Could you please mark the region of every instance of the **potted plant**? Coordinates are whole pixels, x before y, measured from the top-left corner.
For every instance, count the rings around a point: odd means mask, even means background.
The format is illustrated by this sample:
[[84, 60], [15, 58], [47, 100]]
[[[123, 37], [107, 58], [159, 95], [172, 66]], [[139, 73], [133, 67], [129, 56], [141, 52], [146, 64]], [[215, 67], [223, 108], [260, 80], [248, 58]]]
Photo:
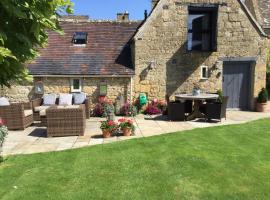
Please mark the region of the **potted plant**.
[[101, 121], [101, 125], [100, 127], [102, 131], [103, 135], [104, 138], [108, 138], [112, 136], [112, 135], [118, 128], [117, 122], [116, 124], [114, 121], [103, 121], [102, 123]]
[[258, 95], [256, 107], [257, 112], [265, 112], [267, 108], [268, 94], [267, 90], [264, 88], [262, 88]]
[[[0, 155], [2, 151], [2, 146], [4, 142], [5, 138], [6, 137], [8, 133], [8, 129], [7, 128], [4, 124], [3, 120], [0, 118]], [[0, 157], [0, 163], [2, 160], [1, 155]]]
[[200, 87], [198, 83], [194, 83], [192, 94], [195, 96], [201, 95], [200, 94], [201, 92]]
[[135, 128], [135, 127], [132, 120], [130, 119], [123, 118], [118, 120], [119, 122], [119, 126], [122, 131], [124, 136], [129, 136], [133, 134], [134, 134]]

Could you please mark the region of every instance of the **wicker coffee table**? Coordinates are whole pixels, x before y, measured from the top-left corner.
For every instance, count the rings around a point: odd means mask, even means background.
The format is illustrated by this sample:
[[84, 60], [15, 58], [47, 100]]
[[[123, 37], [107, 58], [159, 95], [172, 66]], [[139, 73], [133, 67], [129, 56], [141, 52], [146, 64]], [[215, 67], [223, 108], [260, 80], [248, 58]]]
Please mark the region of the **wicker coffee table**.
[[49, 108], [46, 112], [47, 130], [47, 137], [64, 136], [82, 136], [84, 135], [86, 122], [85, 109], [84, 105], [75, 105], [71, 106], [54, 106]]

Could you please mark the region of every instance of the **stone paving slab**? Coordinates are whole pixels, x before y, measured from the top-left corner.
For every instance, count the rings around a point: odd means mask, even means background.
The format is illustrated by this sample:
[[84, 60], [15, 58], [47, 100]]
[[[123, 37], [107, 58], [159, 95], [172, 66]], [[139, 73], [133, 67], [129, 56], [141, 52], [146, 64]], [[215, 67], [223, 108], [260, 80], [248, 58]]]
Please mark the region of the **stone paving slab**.
[[[60, 151], [64, 150], [96, 145], [100, 145], [114, 142], [127, 140], [136, 138], [147, 137], [169, 133], [200, 128], [224, 125], [244, 123], [250, 121], [270, 117], [270, 107], [268, 113], [264, 113], [237, 111], [227, 111], [227, 120], [222, 120], [222, 122], [206, 122], [202, 119], [198, 120], [181, 122], [176, 122], [168, 121], [166, 117], [162, 116], [151, 116], [139, 115], [134, 118], [136, 129], [134, 136], [127, 137], [121, 136], [104, 139], [102, 137], [102, 132], [100, 129], [100, 122], [105, 120], [105, 118], [92, 118], [87, 121], [85, 135], [83, 136], [60, 137], [48, 138], [46, 136], [46, 128], [35, 126], [29, 127], [23, 131], [10, 131], [8, 137], [7, 137], [3, 147], [3, 155], [28, 154], [55, 151]], [[120, 117], [116, 117], [117, 121]]]

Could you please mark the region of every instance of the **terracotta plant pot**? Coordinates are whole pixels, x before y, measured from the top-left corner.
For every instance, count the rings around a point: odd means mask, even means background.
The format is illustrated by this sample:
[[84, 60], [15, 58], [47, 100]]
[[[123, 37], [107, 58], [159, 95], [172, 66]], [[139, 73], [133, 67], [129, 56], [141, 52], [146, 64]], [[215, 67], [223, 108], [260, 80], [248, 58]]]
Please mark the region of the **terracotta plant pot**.
[[130, 128], [123, 128], [122, 131], [123, 131], [123, 135], [126, 136], [131, 136], [132, 132], [132, 129]]
[[259, 112], [266, 112], [267, 108], [267, 103], [257, 103], [256, 106], [256, 111]]
[[103, 134], [103, 138], [107, 138], [111, 137], [112, 133], [108, 130], [106, 129], [104, 129], [102, 130]]

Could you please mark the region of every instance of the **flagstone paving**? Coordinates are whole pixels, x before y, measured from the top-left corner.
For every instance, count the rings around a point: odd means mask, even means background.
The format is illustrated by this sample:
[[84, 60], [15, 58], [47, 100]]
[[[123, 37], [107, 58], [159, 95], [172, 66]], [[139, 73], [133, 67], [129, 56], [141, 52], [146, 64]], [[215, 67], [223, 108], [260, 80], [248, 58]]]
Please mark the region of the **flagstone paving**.
[[268, 117], [270, 117], [270, 112], [264, 113], [237, 111], [227, 111], [227, 120], [222, 120], [221, 123], [212, 122], [210, 123], [203, 120], [199, 120], [183, 122], [173, 122], [169, 121], [163, 116], [151, 116], [139, 115], [134, 118], [136, 129], [135, 135], [130, 137], [119, 136], [106, 139], [102, 139], [102, 133], [99, 127], [100, 125], [100, 121], [105, 120], [101, 118], [92, 118], [87, 121], [85, 135], [83, 136], [62, 137], [48, 138], [46, 136], [46, 128], [34, 126], [30, 127], [23, 131], [10, 131], [3, 146], [3, 155], [27, 154], [54, 151], [59, 151], [63, 150], [83, 147], [88, 146], [97, 145], [143, 137], [148, 137], [163, 134], [188, 130], [196, 128], [200, 128], [223, 125], [244, 123], [250, 121]]

